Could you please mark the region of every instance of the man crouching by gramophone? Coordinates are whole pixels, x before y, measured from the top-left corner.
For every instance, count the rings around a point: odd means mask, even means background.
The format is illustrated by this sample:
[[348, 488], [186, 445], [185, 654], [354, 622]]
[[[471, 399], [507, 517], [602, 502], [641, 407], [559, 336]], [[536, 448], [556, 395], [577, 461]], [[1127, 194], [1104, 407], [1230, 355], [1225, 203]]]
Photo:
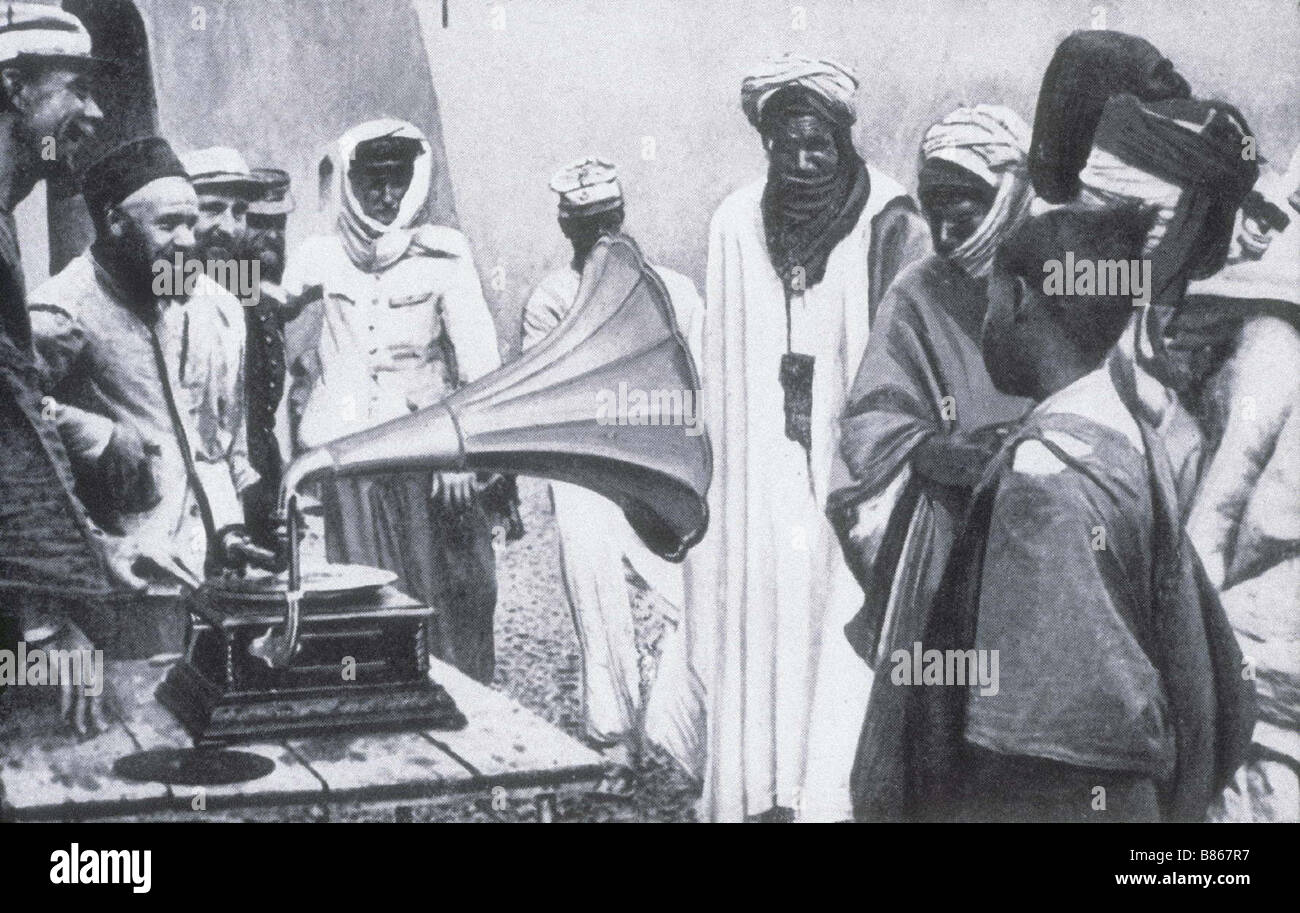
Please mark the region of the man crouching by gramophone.
[[[148, 656], [179, 651], [185, 624], [178, 584], [193, 586], [222, 567], [247, 563], [272, 564], [274, 555], [251, 544], [243, 530], [239, 493], [258, 479], [247, 458], [243, 381], [244, 325], [240, 302], [205, 276], [173, 276], [170, 285], [155, 282], [161, 269], [189, 272], [181, 264], [193, 253], [198, 210], [196, 194], [184, 169], [165, 139], [145, 136], [113, 149], [88, 168], [82, 188], [97, 234], [91, 248], [33, 293], [30, 307], [35, 345], [46, 363], [47, 383], [57, 399], [96, 415], [87, 417], [84, 436], [107, 438], [118, 425], [133, 425], [153, 455], [153, 482], [161, 497], [153, 508], [139, 509], [126, 492], [107, 492], [89, 509], [110, 534], [136, 537], [159, 578], [118, 623], [115, 642], [104, 647], [121, 656]], [[172, 289], [173, 294], [157, 295], [160, 286]]]

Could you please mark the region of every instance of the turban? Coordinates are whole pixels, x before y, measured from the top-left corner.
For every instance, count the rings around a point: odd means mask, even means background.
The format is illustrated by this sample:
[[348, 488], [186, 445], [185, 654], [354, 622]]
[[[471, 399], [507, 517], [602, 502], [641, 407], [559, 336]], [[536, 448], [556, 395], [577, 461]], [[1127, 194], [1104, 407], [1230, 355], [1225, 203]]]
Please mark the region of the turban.
[[[981, 185], [993, 195], [989, 211], [978, 229], [952, 253], [950, 259], [972, 277], [981, 278], [988, 274], [999, 240], [1028, 216], [1034, 195], [1025, 170], [1030, 131], [1020, 116], [1008, 108], [994, 105], [979, 105], [957, 109], [927, 131], [921, 145], [922, 164], [919, 193], [923, 202], [929, 190], [943, 184], [963, 184], [966, 179], [977, 189]], [[964, 171], [970, 178], [957, 177]]]
[[1136, 200], [1159, 210], [1146, 253], [1152, 257], [1154, 303], [1177, 306], [1189, 279], [1207, 276], [1223, 266], [1232, 236], [1235, 215], [1259, 175], [1257, 162], [1242, 157], [1243, 140], [1250, 132], [1239, 112], [1227, 103], [1180, 99], [1145, 104], [1133, 95], [1121, 94], [1108, 100], [1095, 130], [1094, 148], [1080, 177], [1085, 192], [1104, 202]]
[[1038, 99], [1029, 158], [1029, 172], [1038, 195], [1049, 202], [1064, 203], [1075, 197], [1079, 188], [1078, 176], [1088, 157], [1094, 132], [1106, 101], [1115, 94], [1128, 93], [1146, 101], [1186, 98], [1191, 94], [1187, 83], [1153, 45], [1139, 37], [1115, 31], [1089, 30], [1074, 32], [1060, 43], [1045, 73]]
[[841, 126], [851, 125], [857, 118], [853, 105], [853, 96], [858, 86], [858, 81], [852, 71], [845, 66], [830, 60], [817, 60], [797, 55], [787, 54], [765, 62], [743, 80], [741, 90], [742, 109], [752, 125], [759, 128], [766, 107], [776, 93], [790, 87], [799, 87], [822, 102], [826, 113], [833, 122]]
[[105, 153], [87, 168], [83, 181], [83, 193], [91, 213], [99, 217], [147, 184], [165, 177], [178, 177], [188, 179], [187, 172], [166, 140], [155, 136], [147, 136], [128, 141], [117, 146]]
[[[1226, 263], [1236, 214], [1259, 175], [1257, 162], [1243, 157], [1243, 139], [1251, 133], [1240, 113], [1225, 102], [1177, 99], [1146, 103], [1127, 93], [1108, 100], [1095, 129], [1094, 146], [1080, 177], [1082, 201], [1110, 205], [1138, 202], [1156, 211], [1144, 254], [1151, 262], [1150, 308], [1145, 308], [1135, 326], [1132, 357], [1166, 387], [1183, 391], [1192, 381], [1186, 366], [1172, 357], [1165, 340], [1166, 326], [1182, 303], [1190, 280], [1211, 275]], [[1143, 334], [1151, 350], [1140, 343]]]
[[982, 104], [958, 109], [927, 130], [922, 142], [921, 154], [926, 162], [937, 159], [949, 161], [975, 174], [992, 187], [999, 185], [1003, 172], [1024, 168], [1029, 146], [1030, 130], [1019, 115], [1006, 107]]
[[831, 127], [839, 154], [834, 174], [817, 178], [788, 174], [772, 160], [761, 203], [765, 235], [772, 264], [790, 291], [794, 289], [795, 276], [802, 276], [803, 288], [810, 288], [823, 280], [830, 254], [855, 226], [871, 193], [868, 169], [853, 145], [850, 128], [856, 118], [852, 98], [859, 82], [848, 68], [835, 62], [788, 54], [768, 61], [743, 80], [741, 91], [742, 110], [761, 134], [777, 113], [789, 116], [813, 115]]

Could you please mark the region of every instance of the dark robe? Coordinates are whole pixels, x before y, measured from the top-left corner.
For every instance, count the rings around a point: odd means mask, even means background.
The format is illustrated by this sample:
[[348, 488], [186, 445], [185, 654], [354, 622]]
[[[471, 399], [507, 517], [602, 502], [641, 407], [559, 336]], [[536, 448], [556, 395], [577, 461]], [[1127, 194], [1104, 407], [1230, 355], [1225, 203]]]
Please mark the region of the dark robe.
[[105, 596], [112, 590], [102, 553], [102, 536], [74, 494], [75, 483], [70, 462], [54, 422], [43, 415], [43, 384], [33, 349], [22, 271], [12, 214], [0, 212], [0, 311], [4, 316], [4, 332], [0, 334], [0, 593], [20, 591], [77, 597]]
[[[1254, 720], [1254, 690], [1242, 674], [1241, 655], [1218, 599], [1181, 527], [1172, 474], [1158, 437], [1142, 426], [1146, 455], [1140, 454], [1124, 436], [1077, 415], [1033, 413], [992, 464], [976, 492], [921, 638], [926, 650], [999, 649], [1002, 671], [999, 695], [984, 695], [972, 687], [895, 685], [884, 692], [902, 704], [902, 750], [854, 770], [855, 813], [865, 819], [1011, 818], [1026, 810], [989, 806], [988, 796], [975, 796], [983, 805], [972, 814], [972, 781], [987, 776], [990, 754], [1004, 777], [1014, 768], [1026, 792], [1049, 796], [1071, 777], [1065, 771], [1103, 772], [1137, 805], [1146, 780], [1155, 786], [1154, 810], [1165, 820], [1201, 820], [1212, 800], [1245, 757]], [[1016, 448], [1029, 440], [1040, 442], [1064, 468], [1047, 476], [1011, 470]], [[1075, 457], [1059, 443], [1062, 435], [1085, 446]], [[1075, 793], [1076, 808], [1088, 809], [1091, 795]], [[1096, 530], [1106, 534], [1105, 547], [1097, 548]], [[1059, 805], [1042, 816], [1061, 818]]]
[[275, 514], [282, 474], [283, 463], [275, 428], [277, 411], [285, 390], [286, 376], [285, 326], [278, 303], [266, 291], [256, 307], [245, 307], [246, 335], [246, 369], [245, 374], [248, 451], [249, 461], [260, 477], [243, 495], [246, 525], [255, 542], [269, 548], [275, 548]]
[[[908, 266], [891, 285], [881, 305], [877, 329], [870, 336], [841, 421], [841, 453], [855, 483], [832, 493], [829, 508], [836, 525], [845, 528], [852, 506], [882, 493], [907, 467], [917, 447], [929, 437], [1014, 421], [1030, 409], [1030, 400], [1001, 394], [993, 385], [982, 360], [979, 340], [986, 306], [986, 281], [971, 278], [943, 257], [931, 254]], [[846, 555], [865, 592], [864, 608], [846, 631], [856, 650], [872, 665], [892, 592], [904, 606], [903, 616], [891, 618], [891, 628], [910, 645], [942, 572], [970, 491], [913, 476], [899, 496], [875, 560], [863, 565], [849, 548]], [[911, 591], [900, 599], [897, 586]], [[904, 555], [904, 539], [911, 538]]]
[[24, 280], [13, 214], [0, 210], [0, 649], [12, 649], [22, 636], [23, 616], [71, 616], [93, 640], [99, 641], [112, 631], [114, 595], [103, 553], [104, 539], [76, 496], [73, 470], [54, 421], [44, 416], [42, 379], [32, 347]]

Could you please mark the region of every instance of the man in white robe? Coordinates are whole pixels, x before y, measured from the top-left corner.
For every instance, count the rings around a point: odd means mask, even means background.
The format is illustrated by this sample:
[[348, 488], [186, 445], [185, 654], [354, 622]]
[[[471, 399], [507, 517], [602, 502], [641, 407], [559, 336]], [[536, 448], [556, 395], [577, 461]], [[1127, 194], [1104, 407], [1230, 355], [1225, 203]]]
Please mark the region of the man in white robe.
[[701, 818], [725, 821], [764, 817], [829, 820], [850, 818], [849, 773], [870, 687], [870, 673], [840, 632], [861, 603], [862, 594], [845, 564], [824, 510], [838, 451], [838, 423], [880, 296], [899, 269], [929, 251], [928, 231], [902, 186], [861, 159], [850, 140], [856, 77], [837, 63], [787, 56], [771, 61], [742, 84], [742, 108], [761, 136], [770, 161], [768, 176], [730, 194], [711, 223], [701, 365], [705, 420], [713, 443], [714, 477], [709, 496], [710, 530], [687, 560], [685, 616], [691, 659], [708, 722], [695, 764], [703, 783]]
[[[640, 541], [614, 502], [579, 485], [551, 482], [552, 499], [561, 545], [561, 571], [583, 657], [582, 707], [587, 738], [625, 771], [607, 787], [620, 792], [637, 765], [644, 712], [634, 620], [623, 564], [625, 559], [675, 613], [682, 604], [682, 569], [654, 555]], [[624, 215], [624, 199], [615, 166], [596, 158], [584, 158], [558, 171], [549, 185], [559, 196], [559, 226], [574, 247], [572, 263], [543, 277], [530, 296], [523, 310], [522, 349], [528, 350], [551, 334], [565, 320], [576, 301], [582, 269], [595, 243], [603, 236], [621, 231]], [[693, 282], [670, 269], [654, 266], [670, 297], [679, 326], [694, 350], [702, 306]], [[675, 740], [668, 734], [658, 738], [673, 755]], [[664, 639], [673, 642], [677, 631], [669, 630]]]

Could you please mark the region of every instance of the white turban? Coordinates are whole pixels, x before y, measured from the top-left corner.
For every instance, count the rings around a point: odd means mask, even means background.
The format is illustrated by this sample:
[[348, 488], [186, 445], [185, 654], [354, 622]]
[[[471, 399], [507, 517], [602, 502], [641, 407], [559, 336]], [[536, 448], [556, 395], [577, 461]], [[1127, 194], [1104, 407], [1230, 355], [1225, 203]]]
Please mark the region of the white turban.
[[742, 83], [741, 92], [742, 108], [752, 125], [758, 127], [765, 106], [775, 93], [789, 86], [797, 86], [807, 89], [825, 101], [839, 122], [849, 125], [857, 119], [853, 104], [853, 96], [859, 83], [851, 69], [834, 61], [826, 59], [815, 59], [793, 54], [786, 54], [761, 63]]
[[922, 142], [921, 152], [925, 159], [943, 159], [962, 167], [980, 177], [994, 188], [1000, 184], [1000, 174], [1010, 168], [1017, 169], [1023, 168], [1027, 159], [1031, 133], [1030, 128], [1016, 112], [1004, 106], [981, 104], [957, 109], [927, 130]]
[[1021, 117], [1011, 109], [996, 105], [981, 104], [957, 109], [925, 132], [921, 150], [924, 161], [943, 160], [965, 169], [997, 191], [989, 211], [975, 232], [952, 252], [950, 259], [972, 277], [981, 278], [989, 274], [998, 243], [1029, 216], [1034, 196], [1026, 170], [1031, 131]]

